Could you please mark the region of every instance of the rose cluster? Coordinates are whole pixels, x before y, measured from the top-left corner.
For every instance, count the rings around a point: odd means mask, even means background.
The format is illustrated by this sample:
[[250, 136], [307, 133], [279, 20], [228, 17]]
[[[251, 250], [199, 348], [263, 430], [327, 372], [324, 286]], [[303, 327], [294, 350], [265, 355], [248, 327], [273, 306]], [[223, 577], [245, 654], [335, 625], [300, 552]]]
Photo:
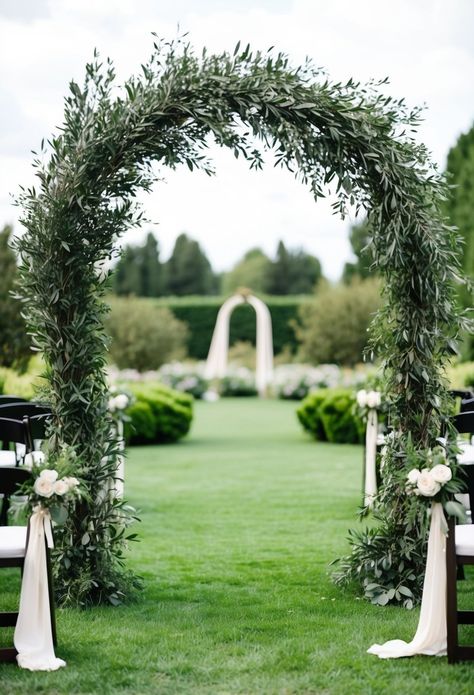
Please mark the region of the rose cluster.
[[109, 398], [108, 403], [108, 410], [113, 413], [117, 411], [123, 411], [128, 407], [130, 403], [130, 399], [126, 393], [120, 393], [116, 395]]
[[356, 395], [357, 404], [361, 408], [375, 409], [380, 407], [382, 403], [381, 393], [375, 390], [367, 391], [363, 389], [358, 391]]
[[442, 486], [452, 479], [452, 472], [450, 467], [446, 464], [439, 463], [430, 469], [425, 468], [421, 470], [415, 468], [409, 471], [407, 478], [408, 482], [407, 487], [409, 492], [417, 495], [421, 495], [427, 497], [433, 497], [441, 490]]
[[56, 470], [44, 468], [34, 483], [34, 491], [37, 495], [45, 498], [49, 498], [53, 495], [57, 495], [63, 497], [72, 492], [76, 491], [79, 485], [77, 478], [69, 476], [61, 478], [58, 477], [58, 473]]

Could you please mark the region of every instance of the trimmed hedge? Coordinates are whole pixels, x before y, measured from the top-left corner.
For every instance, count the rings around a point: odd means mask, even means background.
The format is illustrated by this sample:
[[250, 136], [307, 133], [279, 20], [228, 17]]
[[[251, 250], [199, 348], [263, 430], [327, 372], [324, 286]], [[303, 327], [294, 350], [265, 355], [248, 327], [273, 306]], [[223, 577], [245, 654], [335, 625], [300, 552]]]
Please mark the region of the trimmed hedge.
[[349, 389], [321, 389], [308, 395], [302, 402], [296, 413], [299, 420], [304, 429], [315, 439], [319, 441], [327, 441], [335, 443], [364, 443], [365, 425], [355, 411], [356, 398], [354, 392]]
[[[172, 311], [176, 318], [186, 323], [189, 329], [188, 350], [189, 356], [196, 359], [205, 359], [207, 356], [218, 312], [226, 297], [192, 297], [151, 299], [159, 306], [167, 307]], [[275, 355], [279, 353], [288, 345], [294, 354], [299, 346], [290, 322], [297, 319], [300, 305], [310, 300], [312, 296], [266, 297], [262, 295], [262, 300], [266, 303], [270, 311], [272, 320], [274, 348]], [[230, 325], [230, 346], [240, 341], [248, 341], [255, 345], [256, 337], [256, 321], [254, 309], [246, 304], [237, 307], [232, 314]]]
[[134, 393], [136, 400], [126, 411], [126, 415], [130, 418], [130, 422], [125, 422], [125, 439], [128, 445], [169, 443], [177, 441], [188, 433], [193, 419], [193, 397], [164, 386], [156, 384], [152, 386], [133, 386], [129, 389]]

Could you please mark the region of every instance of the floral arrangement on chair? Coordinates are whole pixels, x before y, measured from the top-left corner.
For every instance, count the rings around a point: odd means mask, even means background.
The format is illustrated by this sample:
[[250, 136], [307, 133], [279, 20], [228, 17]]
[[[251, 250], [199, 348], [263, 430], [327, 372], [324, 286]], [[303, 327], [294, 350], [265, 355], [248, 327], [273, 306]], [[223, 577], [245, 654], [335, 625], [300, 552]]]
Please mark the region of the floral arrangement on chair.
[[38, 511], [48, 512], [55, 524], [63, 524], [68, 517], [71, 505], [77, 500], [83, 497], [80, 480], [72, 474], [77, 468], [77, 456], [73, 447], [64, 446], [58, 454], [46, 454], [33, 460], [31, 468], [32, 477], [21, 486], [20, 494], [25, 496], [22, 506], [34, 513]]
[[441, 445], [437, 445], [432, 448], [420, 452], [411, 447], [407, 450], [407, 463], [410, 469], [406, 475], [406, 491], [409, 496], [415, 496], [427, 502], [441, 502], [447, 515], [456, 517], [465, 522], [466, 518], [464, 506], [452, 498], [456, 494], [462, 492], [463, 486], [458, 473], [457, 466], [450, 464], [445, 448]]

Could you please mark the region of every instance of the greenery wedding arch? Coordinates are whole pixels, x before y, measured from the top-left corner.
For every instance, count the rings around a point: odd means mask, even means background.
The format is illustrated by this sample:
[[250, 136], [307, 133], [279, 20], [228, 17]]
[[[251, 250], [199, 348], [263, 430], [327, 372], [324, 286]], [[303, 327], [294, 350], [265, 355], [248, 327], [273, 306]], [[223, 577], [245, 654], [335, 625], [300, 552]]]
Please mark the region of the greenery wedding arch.
[[[416, 143], [413, 135], [421, 114], [381, 94], [379, 84], [335, 84], [309, 63], [293, 69], [287, 57], [270, 50], [266, 54], [237, 46], [233, 54], [197, 55], [181, 40], [170, 43], [156, 42], [150, 61], [121, 87], [116, 89], [112, 62], [101, 63], [97, 54], [87, 68], [83, 87], [72, 81], [65, 103], [64, 124], [35, 159], [39, 187], [21, 191], [20, 200], [26, 232], [17, 242], [21, 263], [21, 294], [34, 345], [45, 357], [53, 414], [52, 445], [71, 445], [76, 448], [78, 473], [86, 482], [89, 494], [61, 530], [56, 554], [63, 600], [84, 603], [109, 599], [117, 602], [133, 581], [122, 565], [130, 511], [125, 504], [99, 493], [114, 470], [113, 442], [107, 411], [106, 357], [108, 345], [103, 326], [106, 275], [100, 268], [113, 254], [116, 240], [126, 228], [139, 224], [143, 216], [134, 199], [139, 190], [149, 191], [157, 176], [152, 163], [175, 169], [180, 164], [214, 173], [205, 153], [210, 141], [229, 148], [256, 169], [264, 165], [260, 147], [274, 155], [275, 163], [290, 170], [319, 198], [332, 187], [335, 212], [345, 215], [348, 205], [367, 212], [372, 231], [370, 247], [375, 266], [384, 278], [385, 307], [373, 323], [373, 348], [383, 361], [386, 392], [391, 404], [396, 467], [402, 467], [408, 437], [418, 449], [429, 446], [438, 433], [448, 398], [442, 369], [453, 352], [462, 318], [457, 313], [453, 285], [458, 279], [457, 232], [446, 225], [439, 211], [446, 185], [431, 164], [425, 147]], [[407, 512], [397, 471], [388, 469], [378, 508], [380, 537], [391, 552], [392, 570], [402, 559], [411, 572], [422, 567], [423, 531], [411, 522], [407, 551]], [[381, 559], [366, 537], [358, 543], [370, 561], [356, 570], [364, 582], [371, 561]]]

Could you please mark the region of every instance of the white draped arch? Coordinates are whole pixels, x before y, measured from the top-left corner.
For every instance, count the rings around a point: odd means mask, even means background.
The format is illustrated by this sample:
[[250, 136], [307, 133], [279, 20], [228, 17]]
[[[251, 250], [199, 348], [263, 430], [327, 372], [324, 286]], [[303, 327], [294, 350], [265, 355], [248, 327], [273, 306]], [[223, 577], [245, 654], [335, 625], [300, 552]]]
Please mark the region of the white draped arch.
[[246, 303], [254, 308], [256, 315], [256, 386], [260, 396], [266, 395], [267, 389], [273, 378], [273, 350], [272, 325], [270, 311], [263, 301], [251, 294], [239, 293], [227, 299], [219, 310], [205, 367], [205, 375], [207, 379], [223, 378], [227, 372], [229, 341], [229, 332], [230, 320], [232, 313], [237, 306]]

